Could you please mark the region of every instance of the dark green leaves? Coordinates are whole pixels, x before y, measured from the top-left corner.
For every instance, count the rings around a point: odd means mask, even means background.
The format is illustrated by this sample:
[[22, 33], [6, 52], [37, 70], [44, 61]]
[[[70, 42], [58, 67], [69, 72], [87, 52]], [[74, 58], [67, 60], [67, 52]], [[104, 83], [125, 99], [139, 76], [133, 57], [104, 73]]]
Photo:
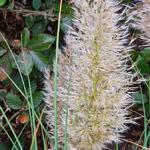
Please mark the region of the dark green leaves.
[[6, 95], [6, 101], [8, 106], [13, 109], [20, 109], [22, 105], [22, 102], [20, 98], [16, 95], [9, 93]]
[[138, 56], [136, 60], [136, 64], [142, 75], [143, 74], [147, 74], [148, 73], [149, 75], [150, 71], [150, 64], [149, 66], [150, 58], [150, 49], [145, 49], [141, 51]]
[[43, 92], [42, 91], [38, 91], [34, 93], [33, 96], [33, 103], [34, 107], [40, 106], [38, 105], [41, 103], [43, 96]]
[[[30, 37], [30, 30], [29, 32], [28, 28], [24, 28], [22, 36], [22, 41], [23, 47], [24, 49], [30, 51], [28, 52], [24, 52], [19, 55], [20, 56], [16, 56], [17, 62], [20, 69], [23, 74], [27, 76], [28, 75], [32, 72], [33, 65], [35, 65], [35, 66], [38, 70], [43, 71], [48, 65], [49, 61], [47, 57], [47, 55], [45, 55], [42, 53], [40, 52], [47, 51], [48, 51], [51, 46], [55, 41], [55, 37], [47, 34], [39, 34], [35, 36], [33, 36], [32, 40]], [[14, 67], [17, 69], [16, 64]]]
[[148, 102], [148, 98], [143, 94], [139, 92], [134, 93], [132, 94], [133, 100], [134, 100], [136, 104], [142, 104]]
[[45, 67], [46, 69], [48, 65], [48, 58], [44, 55], [43, 54], [38, 52], [30, 51], [30, 54], [34, 63], [35, 67], [40, 71], [44, 71]]
[[26, 16], [25, 19], [25, 23], [28, 28], [31, 28], [33, 26], [34, 22], [34, 17], [32, 16]]
[[0, 47], [0, 57], [4, 55], [7, 51], [7, 50]]
[[41, 2], [42, 4], [41, 0], [32, 0], [32, 5], [35, 10], [38, 10], [41, 6]]
[[27, 46], [28, 43], [30, 38], [30, 30], [29, 32], [28, 28], [24, 28], [22, 35], [22, 43], [24, 47]]
[[55, 39], [56, 38], [50, 35], [44, 34], [40, 34], [36, 36], [35, 36], [29, 41], [28, 46], [31, 50], [35, 51], [39, 51], [48, 50], [46, 49], [50, 48], [50, 46], [54, 43]]
[[[24, 53], [22, 54], [18, 55], [20, 56], [16, 56], [17, 62], [20, 69], [23, 74], [27, 76], [28, 75], [31, 73], [34, 63], [33, 64], [32, 58], [29, 53]], [[17, 68], [16, 65], [13, 67]]]
[[150, 68], [148, 63], [145, 59], [144, 57], [143, 59], [143, 57], [139, 55], [136, 62], [137, 64], [137, 66], [142, 74], [149, 73], [150, 72]]

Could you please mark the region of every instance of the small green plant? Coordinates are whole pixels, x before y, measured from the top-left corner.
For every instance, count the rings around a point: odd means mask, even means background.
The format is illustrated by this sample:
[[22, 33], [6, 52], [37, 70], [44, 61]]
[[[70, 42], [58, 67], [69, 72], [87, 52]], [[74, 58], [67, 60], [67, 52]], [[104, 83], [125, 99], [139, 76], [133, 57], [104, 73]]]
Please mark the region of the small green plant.
[[0, 6], [1, 8], [4, 4], [5, 6], [6, 1], [7, 0], [0, 0]]

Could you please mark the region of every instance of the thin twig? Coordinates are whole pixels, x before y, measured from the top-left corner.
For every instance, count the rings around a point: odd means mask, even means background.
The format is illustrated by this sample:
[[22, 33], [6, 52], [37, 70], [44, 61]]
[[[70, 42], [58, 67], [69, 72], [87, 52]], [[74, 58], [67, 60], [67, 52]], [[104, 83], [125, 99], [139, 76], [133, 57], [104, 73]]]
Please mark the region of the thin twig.
[[137, 146], [144, 149], [145, 150], [150, 150], [150, 149], [138, 144], [128, 140], [124, 139], [122, 140], [124, 141]]
[[12, 10], [4, 8], [0, 8], [0, 13], [9, 12], [23, 15], [24, 16], [44, 16], [45, 19], [48, 19], [53, 21], [57, 19], [58, 18], [54, 15], [53, 10], [54, 9], [49, 9], [45, 11], [36, 11], [24, 9], [14, 9]]

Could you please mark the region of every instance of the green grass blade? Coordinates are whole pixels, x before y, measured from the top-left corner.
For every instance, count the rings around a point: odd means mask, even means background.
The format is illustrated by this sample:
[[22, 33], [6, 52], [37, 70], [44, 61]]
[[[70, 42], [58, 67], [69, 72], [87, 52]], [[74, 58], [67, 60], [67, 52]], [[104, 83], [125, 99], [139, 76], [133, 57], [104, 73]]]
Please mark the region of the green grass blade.
[[59, 49], [59, 42], [60, 26], [61, 13], [62, 7], [62, 0], [60, 0], [60, 6], [59, 11], [58, 22], [57, 31], [56, 46], [56, 53], [54, 65], [54, 113], [55, 125], [54, 129], [55, 127], [54, 133], [55, 143], [54, 150], [58, 150], [58, 128], [57, 130], [58, 126], [57, 128], [58, 124], [57, 126], [58, 120], [58, 112], [57, 108], [58, 110], [57, 105], [57, 94], [58, 82], [58, 78], [57, 80], [58, 76], [58, 65]]
[[9, 121], [6, 115], [5, 114], [5, 113], [0, 105], [0, 110], [6, 121], [11, 131], [12, 132], [15, 139], [20, 149], [21, 150], [23, 150], [20, 142], [19, 141], [19, 140], [16, 134]]

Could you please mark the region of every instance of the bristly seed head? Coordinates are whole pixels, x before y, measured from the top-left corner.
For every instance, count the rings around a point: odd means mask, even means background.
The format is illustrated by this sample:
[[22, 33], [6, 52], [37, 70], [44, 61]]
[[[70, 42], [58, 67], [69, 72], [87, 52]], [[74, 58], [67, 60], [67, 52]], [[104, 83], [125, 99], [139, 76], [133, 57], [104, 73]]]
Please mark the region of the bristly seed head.
[[[122, 17], [115, 11], [119, 10], [117, 2], [114, 0], [75, 0], [74, 3], [75, 17], [73, 23], [74, 28], [70, 29], [66, 36], [67, 47], [65, 48], [67, 53], [69, 53], [69, 58], [68, 58], [60, 54], [59, 65], [58, 99], [59, 107], [59, 121], [60, 141], [64, 140], [65, 116], [64, 106], [67, 106], [69, 111], [68, 118], [69, 149], [74, 148], [81, 150], [100, 150], [105, 147], [105, 144], [113, 142], [119, 142], [121, 137], [121, 133], [127, 129], [126, 124], [132, 122], [127, 116], [128, 114], [127, 107], [133, 102], [128, 92], [132, 77], [127, 64], [130, 50], [123, 45], [126, 44], [127, 27], [122, 25], [118, 25], [118, 21]], [[45, 98], [49, 108], [47, 118], [49, 118], [48, 122], [52, 127], [53, 123], [52, 120], [54, 112], [53, 101], [54, 94], [52, 81], [48, 77], [45, 82], [47, 90], [49, 95]]]

